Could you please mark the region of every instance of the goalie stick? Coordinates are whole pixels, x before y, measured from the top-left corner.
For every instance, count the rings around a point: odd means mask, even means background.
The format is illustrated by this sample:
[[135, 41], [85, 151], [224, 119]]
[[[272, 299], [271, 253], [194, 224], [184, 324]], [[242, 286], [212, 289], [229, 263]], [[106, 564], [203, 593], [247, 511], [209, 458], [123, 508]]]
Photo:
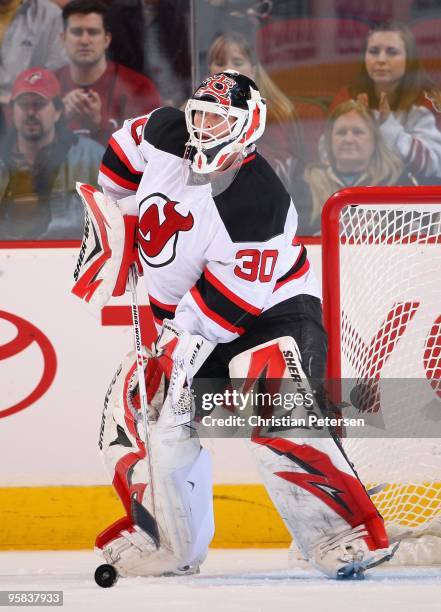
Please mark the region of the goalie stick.
[[137, 371], [141, 411], [144, 430], [144, 439], [146, 450], [148, 466], [150, 486], [150, 498], [153, 518], [156, 522], [155, 502], [153, 480], [153, 472], [151, 460], [151, 445], [149, 436], [148, 413], [148, 404], [144, 373], [144, 358], [142, 348], [142, 342], [140, 321], [136, 287], [137, 287], [136, 274], [135, 266], [131, 266], [128, 277], [128, 287], [131, 294], [131, 306], [135, 348], [137, 360]]
[[[131, 307], [137, 367], [137, 373], [141, 412], [144, 431], [144, 440], [150, 487], [151, 515], [155, 525], [155, 529], [157, 537], [152, 538], [159, 549], [159, 531], [157, 527], [155, 503], [153, 483], [153, 472], [151, 460], [151, 445], [149, 436], [148, 415], [148, 404], [144, 373], [144, 358], [142, 350], [142, 341], [139, 312], [137, 296], [137, 276], [135, 267], [133, 265], [129, 267], [126, 289], [131, 293]], [[97, 567], [94, 576], [95, 581], [101, 588], [108, 588], [112, 586], [117, 582], [119, 575], [115, 567], [112, 564], [106, 563]]]

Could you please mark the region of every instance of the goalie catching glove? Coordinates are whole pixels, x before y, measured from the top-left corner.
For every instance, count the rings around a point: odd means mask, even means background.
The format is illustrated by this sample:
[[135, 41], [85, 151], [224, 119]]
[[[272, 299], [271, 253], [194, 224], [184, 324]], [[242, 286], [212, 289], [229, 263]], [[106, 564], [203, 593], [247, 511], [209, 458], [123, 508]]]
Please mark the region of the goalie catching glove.
[[138, 259], [137, 246], [137, 235], [138, 213], [135, 197], [131, 196], [115, 202], [90, 185], [77, 182], [77, 189], [85, 208], [85, 219], [84, 234], [74, 274], [75, 283], [72, 289], [72, 293], [90, 305], [95, 312], [99, 312], [112, 296], [119, 296], [125, 293], [130, 266], [135, 265], [139, 276], [142, 274], [142, 267]]

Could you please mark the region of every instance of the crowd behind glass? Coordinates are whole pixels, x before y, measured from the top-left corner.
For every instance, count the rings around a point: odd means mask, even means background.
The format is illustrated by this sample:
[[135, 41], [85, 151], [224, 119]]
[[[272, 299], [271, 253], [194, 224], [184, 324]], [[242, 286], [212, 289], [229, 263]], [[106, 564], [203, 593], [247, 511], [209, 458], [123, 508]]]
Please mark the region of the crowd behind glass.
[[232, 68], [254, 79], [267, 103], [267, 129], [257, 148], [265, 156], [291, 194], [299, 213], [299, 235], [319, 235], [321, 210], [329, 195], [346, 186], [441, 184], [441, 92], [439, 88], [441, 1], [395, 0], [373, 10], [370, 1], [306, 0], [297, 3], [275, 0], [0, 0], [0, 240], [51, 240], [78, 239], [82, 236], [83, 210], [75, 190], [76, 180], [96, 185], [98, 170], [107, 141], [126, 118], [142, 115], [161, 105], [182, 107], [192, 90], [192, 80]]

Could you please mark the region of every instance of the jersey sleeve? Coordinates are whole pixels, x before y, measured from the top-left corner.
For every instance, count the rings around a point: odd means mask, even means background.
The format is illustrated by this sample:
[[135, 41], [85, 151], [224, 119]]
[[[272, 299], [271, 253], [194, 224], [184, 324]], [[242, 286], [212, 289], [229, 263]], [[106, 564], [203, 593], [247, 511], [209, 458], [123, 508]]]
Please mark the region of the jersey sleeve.
[[145, 115], [134, 119], [126, 120], [121, 128], [115, 132], [111, 137], [101, 163], [98, 179], [98, 184], [102, 187], [105, 194], [116, 200], [123, 198], [136, 192], [138, 188], [145, 168], [148, 162], [149, 146], [142, 137], [145, 126], [151, 115]]
[[388, 117], [380, 126], [382, 134], [390, 148], [398, 153], [408, 167], [415, 175], [428, 177], [441, 175], [441, 133], [437, 127], [435, 117], [431, 111], [424, 107], [414, 105], [408, 113], [405, 125], [401, 123], [396, 115], [391, 112]]
[[287, 268], [286, 254], [288, 249], [292, 254], [292, 245], [297, 223], [297, 215], [293, 206], [288, 217], [284, 232], [264, 242], [252, 242], [244, 243], [227, 241], [221, 231], [217, 233], [209, 250], [209, 259], [205, 268], [197, 281], [181, 300], [176, 310], [175, 319], [177, 325], [193, 334], [200, 334], [208, 340], [217, 343], [228, 343], [244, 334], [256, 320], [270, 302], [278, 280]]

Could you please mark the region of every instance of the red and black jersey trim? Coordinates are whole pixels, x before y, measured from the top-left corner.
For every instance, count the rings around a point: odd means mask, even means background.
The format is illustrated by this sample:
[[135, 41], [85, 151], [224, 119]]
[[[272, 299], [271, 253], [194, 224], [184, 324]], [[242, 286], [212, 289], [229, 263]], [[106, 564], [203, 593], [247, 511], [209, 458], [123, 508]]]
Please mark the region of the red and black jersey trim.
[[234, 333], [242, 334], [245, 330], [260, 314], [262, 310], [248, 303], [228, 288], [213, 274], [206, 268], [201, 277], [191, 290], [191, 295], [205, 315], [212, 320], [225, 329]]
[[175, 313], [177, 306], [163, 303], [158, 300], [154, 298], [149, 294], [149, 299], [151, 311], [155, 322], [161, 326], [165, 318], [166, 319], [174, 319]]
[[100, 169], [100, 171], [118, 185], [126, 189], [136, 191], [141, 181], [142, 172], [136, 170], [132, 165], [117, 141], [112, 137], [104, 154]]
[[287, 283], [295, 279], [299, 278], [303, 275], [309, 270], [310, 266], [309, 261], [307, 257], [307, 250], [302, 243], [300, 252], [293, 266], [282, 276], [277, 280], [273, 290], [273, 292], [279, 289]]

